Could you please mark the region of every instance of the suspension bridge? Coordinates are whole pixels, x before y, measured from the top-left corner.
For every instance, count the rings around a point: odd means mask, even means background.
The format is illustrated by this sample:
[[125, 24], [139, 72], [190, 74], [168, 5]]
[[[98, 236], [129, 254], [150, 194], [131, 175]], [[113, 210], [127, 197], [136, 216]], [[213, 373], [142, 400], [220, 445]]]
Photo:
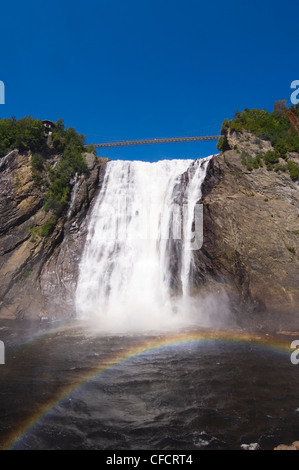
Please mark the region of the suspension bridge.
[[211, 136], [203, 136], [183, 137], [161, 138], [157, 138], [138, 140], [132, 140], [113, 142], [107, 142], [94, 144], [94, 146], [98, 148], [119, 147], [124, 146], [141, 145], [154, 144], [167, 143], [182, 142], [201, 141], [205, 141], [218, 140], [220, 137], [220, 135], [213, 135]]

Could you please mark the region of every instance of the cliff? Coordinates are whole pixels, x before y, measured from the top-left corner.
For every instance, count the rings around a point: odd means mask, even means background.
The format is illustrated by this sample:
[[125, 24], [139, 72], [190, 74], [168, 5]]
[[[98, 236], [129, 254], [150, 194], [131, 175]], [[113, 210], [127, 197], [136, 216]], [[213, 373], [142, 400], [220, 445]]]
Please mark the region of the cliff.
[[[51, 219], [51, 211], [47, 212], [43, 209], [45, 191], [34, 181], [31, 162], [32, 156], [30, 152], [22, 154], [14, 150], [0, 160], [0, 279], [0, 316], [15, 318], [46, 318], [67, 317], [74, 314], [73, 302], [79, 262], [84, 243], [84, 238], [86, 231], [86, 215], [93, 197], [97, 190], [102, 173], [101, 169], [106, 160], [97, 158], [94, 154], [84, 154], [89, 172], [71, 180], [72, 190], [69, 207], [59, 215], [53, 232], [46, 236], [41, 235], [41, 230]], [[47, 164], [54, 166], [60, 160], [58, 155], [52, 157]]]
[[[299, 285], [298, 281], [299, 265], [299, 193], [298, 182], [286, 169], [285, 161], [299, 165], [299, 153], [290, 152], [273, 167], [261, 162], [253, 167], [251, 161], [261, 152], [273, 152], [270, 140], [257, 139], [255, 135], [245, 130], [239, 132], [230, 130], [226, 134], [228, 149], [210, 160], [202, 190], [202, 201], [204, 208], [204, 246], [194, 254], [193, 291], [225, 293], [238, 324], [242, 326], [272, 326], [277, 329], [298, 328]], [[14, 150], [0, 160], [0, 278], [0, 316], [15, 318], [52, 318], [70, 317], [74, 315], [74, 300], [79, 262], [83, 251], [87, 225], [87, 214], [104, 177], [106, 159], [100, 159], [86, 152], [85, 157], [89, 172], [73, 177], [68, 207], [58, 216], [54, 230], [46, 236], [42, 236], [42, 230], [51, 218], [51, 211], [45, 213], [44, 206], [45, 191], [34, 181], [31, 162], [31, 154]], [[59, 157], [52, 155], [48, 165], [56, 166]]]
[[[287, 171], [269, 169], [264, 165], [248, 170], [245, 162], [242, 163], [242, 152], [246, 151], [250, 155], [254, 157], [260, 152], [272, 151], [271, 142], [260, 140], [248, 132], [228, 132], [228, 140], [230, 147], [236, 149], [226, 151], [210, 161], [205, 181], [202, 188], [202, 202], [204, 206], [204, 240], [202, 249], [195, 253], [196, 274], [195, 283], [197, 288], [228, 293], [237, 321], [241, 325], [265, 325], [277, 328], [298, 328], [299, 322], [299, 260], [298, 256], [299, 242], [299, 181], [293, 181]], [[299, 153], [288, 153], [288, 160], [299, 165]], [[283, 169], [283, 159], [280, 163]]]

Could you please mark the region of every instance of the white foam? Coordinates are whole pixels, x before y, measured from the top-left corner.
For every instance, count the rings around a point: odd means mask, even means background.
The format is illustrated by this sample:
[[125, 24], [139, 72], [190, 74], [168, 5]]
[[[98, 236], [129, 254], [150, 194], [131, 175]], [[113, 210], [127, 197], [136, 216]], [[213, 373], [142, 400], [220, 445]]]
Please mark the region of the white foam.
[[[114, 161], [107, 164], [103, 184], [90, 218], [85, 248], [80, 267], [76, 296], [77, 315], [81, 318], [95, 318], [102, 329], [115, 331], [156, 330], [171, 329], [193, 324], [199, 312], [198, 306], [189, 295], [190, 270], [193, 258], [192, 248], [190, 244], [193, 234], [194, 209], [201, 196], [201, 185], [204, 180], [209, 158], [198, 160], [164, 160], [153, 163], [138, 161]], [[182, 297], [172, 297], [171, 292], [173, 255], [171, 238], [179, 238], [179, 228], [183, 228], [183, 238], [177, 256], [180, 265], [177, 271], [182, 293]], [[185, 203], [187, 208], [181, 227], [178, 219], [181, 205]]]

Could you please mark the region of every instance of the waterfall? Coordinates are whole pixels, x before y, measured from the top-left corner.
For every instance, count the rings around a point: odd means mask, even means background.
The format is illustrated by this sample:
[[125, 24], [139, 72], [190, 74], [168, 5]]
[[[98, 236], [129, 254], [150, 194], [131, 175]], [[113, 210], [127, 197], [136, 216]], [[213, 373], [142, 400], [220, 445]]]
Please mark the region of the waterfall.
[[199, 249], [197, 235], [202, 233], [202, 226], [197, 227], [194, 218], [201, 195], [201, 187], [210, 157], [204, 159], [192, 160], [164, 160], [153, 163], [138, 161], [112, 161], [106, 164], [104, 180], [100, 191], [91, 213], [85, 246], [80, 266], [76, 294], [76, 308], [78, 318], [93, 318], [102, 330], [112, 331], [157, 330], [187, 325], [195, 320], [196, 314], [191, 307], [192, 301], [189, 291], [189, 284], [193, 259], [193, 249]]
[[1, 158], [0, 159], [0, 170], [3, 166], [3, 169], [5, 169], [6, 162], [7, 162], [11, 155], [15, 153], [15, 150], [10, 151], [8, 154], [7, 154]]
[[76, 171], [74, 179], [74, 183], [71, 195], [71, 199], [67, 215], [67, 219], [68, 221], [71, 217], [75, 202], [77, 193], [78, 186], [80, 182], [79, 177], [78, 179], [78, 174]]

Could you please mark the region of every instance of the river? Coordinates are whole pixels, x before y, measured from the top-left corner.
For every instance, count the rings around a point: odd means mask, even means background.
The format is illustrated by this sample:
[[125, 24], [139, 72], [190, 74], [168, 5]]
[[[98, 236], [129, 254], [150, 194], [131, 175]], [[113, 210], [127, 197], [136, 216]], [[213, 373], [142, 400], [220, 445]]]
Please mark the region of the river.
[[101, 333], [82, 321], [62, 323], [38, 323], [1, 321], [0, 338], [5, 343], [5, 364], [0, 365], [0, 441], [2, 449], [149, 449], [153, 450], [240, 449], [242, 444], [258, 443], [261, 449], [270, 449], [281, 443], [289, 444], [299, 438], [299, 365], [293, 365], [290, 360], [290, 343], [296, 336], [274, 333], [247, 333], [241, 330], [228, 331], [190, 330], [159, 334], [110, 335]]

